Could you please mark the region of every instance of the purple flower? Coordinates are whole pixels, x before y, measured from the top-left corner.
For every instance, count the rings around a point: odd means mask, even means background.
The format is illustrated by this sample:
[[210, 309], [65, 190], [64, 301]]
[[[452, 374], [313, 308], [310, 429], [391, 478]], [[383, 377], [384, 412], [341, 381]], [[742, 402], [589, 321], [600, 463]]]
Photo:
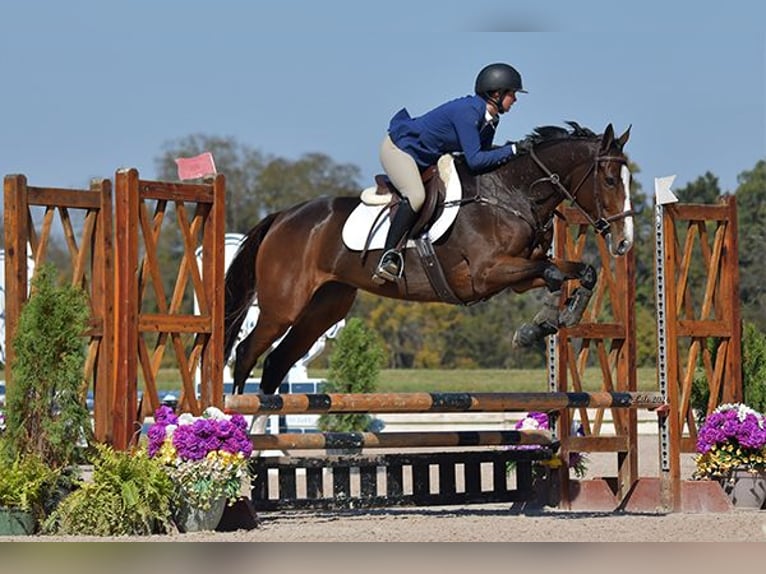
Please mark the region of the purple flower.
[[217, 410], [217, 416], [206, 416], [195, 418], [187, 414], [177, 417], [170, 407], [162, 406], [155, 412], [155, 422], [148, 431], [148, 451], [150, 456], [156, 456], [167, 437], [167, 425], [173, 425], [172, 442], [179, 460], [188, 461], [198, 461], [204, 459], [209, 452], [224, 451], [234, 454], [241, 453], [248, 458], [252, 452], [252, 445], [248, 436], [246, 421], [241, 414], [225, 416]]
[[516, 423], [514, 428], [518, 430], [532, 428], [549, 429], [549, 418], [547, 414], [542, 412], [533, 412], [528, 413], [526, 417]]
[[154, 457], [160, 449], [166, 438], [166, 426], [155, 423], [150, 428], [147, 433], [148, 437], [148, 454], [150, 457]]
[[156, 409], [154, 417], [156, 423], [164, 427], [171, 424], [176, 425], [178, 420], [172, 408], [168, 406], [164, 405]]
[[708, 452], [713, 448], [728, 445], [750, 449], [762, 449], [766, 444], [766, 426], [762, 415], [742, 405], [722, 405], [708, 416], [698, 431], [697, 444], [697, 453], [704, 454]]

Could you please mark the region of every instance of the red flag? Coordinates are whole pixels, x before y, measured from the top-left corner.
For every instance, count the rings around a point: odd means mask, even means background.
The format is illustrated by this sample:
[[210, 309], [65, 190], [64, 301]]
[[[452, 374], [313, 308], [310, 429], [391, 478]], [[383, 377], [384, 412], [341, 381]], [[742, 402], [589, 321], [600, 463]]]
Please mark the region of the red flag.
[[179, 179], [183, 180], [201, 178], [207, 175], [213, 175], [217, 173], [213, 157], [210, 152], [205, 152], [197, 156], [189, 158], [179, 158], [175, 159], [177, 166]]

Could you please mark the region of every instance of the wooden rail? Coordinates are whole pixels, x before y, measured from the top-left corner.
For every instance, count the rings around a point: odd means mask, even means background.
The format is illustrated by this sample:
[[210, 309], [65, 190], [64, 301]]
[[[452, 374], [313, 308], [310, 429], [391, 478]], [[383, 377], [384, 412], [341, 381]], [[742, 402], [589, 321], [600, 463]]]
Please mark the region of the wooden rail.
[[550, 411], [571, 408], [629, 408], [656, 409], [664, 404], [660, 393], [628, 392], [558, 392], [482, 393], [436, 393], [415, 392], [411, 393], [338, 394], [230, 395], [225, 396], [225, 408], [243, 414], [272, 414], [380, 413], [449, 412], [505, 412]]

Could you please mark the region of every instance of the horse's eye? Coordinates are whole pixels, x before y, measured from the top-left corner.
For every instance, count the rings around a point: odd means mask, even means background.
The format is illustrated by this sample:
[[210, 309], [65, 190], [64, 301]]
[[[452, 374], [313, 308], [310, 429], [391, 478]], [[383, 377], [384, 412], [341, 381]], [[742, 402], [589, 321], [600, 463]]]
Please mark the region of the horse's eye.
[[616, 178], [615, 178], [611, 176], [606, 176], [605, 181], [607, 185], [611, 186], [615, 186], [616, 184]]

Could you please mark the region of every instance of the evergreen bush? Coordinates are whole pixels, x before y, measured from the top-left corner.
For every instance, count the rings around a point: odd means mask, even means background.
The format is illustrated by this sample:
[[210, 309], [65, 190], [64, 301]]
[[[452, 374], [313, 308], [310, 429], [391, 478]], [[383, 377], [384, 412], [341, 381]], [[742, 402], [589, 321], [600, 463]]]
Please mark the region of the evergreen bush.
[[[329, 358], [329, 369], [324, 391], [331, 393], [375, 393], [379, 376], [385, 357], [383, 347], [376, 333], [366, 327], [364, 322], [358, 318], [351, 318], [335, 339], [333, 348]], [[373, 418], [365, 414], [329, 414], [320, 416], [318, 426], [322, 431], [355, 432], [369, 430]]]
[[85, 361], [85, 341], [83, 336], [88, 324], [89, 308], [86, 296], [82, 290], [70, 285], [60, 287], [55, 285], [55, 268], [49, 263], [40, 266], [32, 281], [31, 295], [22, 309], [17, 329], [13, 339], [15, 355], [11, 368], [12, 380], [7, 390], [6, 419], [6, 437], [12, 451], [17, 455], [35, 454], [53, 468], [67, 467], [76, 463], [85, 430], [90, 431], [90, 417], [84, 400], [83, 373]]

